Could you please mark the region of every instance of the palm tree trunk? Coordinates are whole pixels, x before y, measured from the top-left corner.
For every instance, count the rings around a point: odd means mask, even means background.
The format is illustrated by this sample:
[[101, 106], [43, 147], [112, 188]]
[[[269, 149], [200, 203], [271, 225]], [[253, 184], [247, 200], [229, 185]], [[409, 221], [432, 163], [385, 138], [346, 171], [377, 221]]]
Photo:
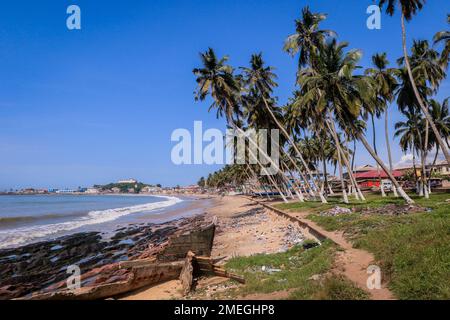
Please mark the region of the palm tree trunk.
[[328, 114], [328, 116], [330, 123], [331, 129], [331, 133], [335, 141], [336, 146], [338, 150], [338, 157], [339, 175], [340, 177], [342, 190], [343, 198], [344, 203], [348, 204], [349, 203], [347, 194], [344, 180], [343, 176], [343, 172], [341, 154], [341, 150], [339, 140], [336, 134], [335, 135], [334, 123], [332, 118], [330, 114]]
[[426, 161], [428, 153], [428, 149], [429, 133], [429, 125], [428, 121], [426, 121], [425, 130], [425, 139], [423, 149], [423, 162], [422, 166], [423, 172], [423, 178], [424, 188], [425, 198], [429, 200], [429, 187], [427, 175], [426, 170]]
[[450, 164], [450, 155], [436, 126], [429, 112], [422, 99], [415, 83], [410, 64], [406, 44], [406, 36], [405, 17], [403, 12], [401, 16], [402, 38], [403, 50], [405, 61], [405, 63], [409, 77], [414, 93], [419, 104], [421, 109], [430, 125], [443, 152], [445, 156], [447, 163]]
[[[265, 167], [260, 163], [258, 159], [251, 150], [249, 147], [249, 151], [251, 155], [258, 163], [258, 164], [264, 172], [265, 172], [272, 184], [279, 193], [285, 203], [289, 203], [288, 202], [286, 198], [276, 182], [275, 182], [273, 178], [269, 173]], [[277, 166], [278, 170], [280, 169]], [[251, 140], [253, 139], [248, 139]]]
[[366, 200], [354, 176], [353, 171], [354, 170], [350, 169], [350, 164], [348, 159], [342, 149], [340, 145], [340, 141], [339, 141], [334, 123], [330, 113], [328, 115], [329, 121], [325, 121], [325, 122], [333, 137], [335, 141], [336, 146], [338, 150], [338, 158], [341, 157], [344, 161], [344, 162], [348, 169], [349, 178], [351, 182], [351, 183], [355, 189], [355, 196], [359, 201], [359, 198], [364, 201]]
[[288, 160], [292, 163], [294, 167], [301, 176], [308, 188], [311, 196], [315, 197], [315, 194], [312, 189], [306, 177], [303, 172], [298, 166], [296, 162], [294, 160], [289, 153], [282, 148], [279, 149], [287, 156]]
[[[251, 148], [249, 148], [249, 152], [250, 152], [252, 157], [256, 160], [258, 164], [265, 172], [269, 177], [282, 198], [284, 202], [288, 202], [284, 195], [281, 191], [277, 185], [270, 176], [266, 168], [262, 165], [258, 159], [251, 150]], [[251, 143], [257, 148], [261, 155], [263, 155], [270, 163], [276, 167], [277, 171], [280, 171], [279, 166], [279, 165], [274, 162], [260, 147], [258, 144], [251, 139], [251, 137], [248, 137], [249, 142]], [[227, 118], [228, 122], [232, 128], [245, 136], [245, 132], [239, 127], [236, 125], [231, 115], [227, 115]]]
[[[389, 165], [391, 173], [393, 172], [393, 163], [392, 159], [390, 143], [389, 139], [388, 122], [388, 112], [389, 107], [387, 104], [385, 112], [385, 132], [386, 144], [389, 162]], [[398, 197], [398, 194], [395, 186], [393, 186], [393, 192], [395, 197]]]
[[304, 196], [301, 190], [301, 189], [296, 182], [294, 175], [292, 173], [287, 166], [287, 165], [282, 162], [282, 166], [284, 166], [284, 168], [288, 173], [291, 176], [292, 182], [295, 187], [293, 189], [300, 201], [300, 202], [304, 202], [305, 201]]
[[402, 198], [404, 198], [407, 203], [409, 204], [413, 204], [414, 202], [405, 192], [400, 185], [393, 175], [386, 166], [381, 159], [377, 156], [372, 148], [371, 148], [364, 135], [360, 133], [358, 133], [358, 137], [365, 147], [370, 154], [377, 162], [386, 173], [396, 188]]
[[278, 120], [273, 113], [271, 109], [268, 105], [266, 100], [263, 96], [263, 100], [266, 108], [277, 125], [282, 132], [291, 144], [294, 149], [296, 152], [303, 165], [304, 166], [307, 173], [310, 177], [311, 178], [311, 182], [318, 193], [320, 197], [322, 203], [327, 203], [327, 201], [323, 195], [319, 190], [314, 180], [314, 178], [312, 174], [307, 165], [307, 164], [298, 148], [297, 147], [295, 143], [287, 132], [285, 128], [280, 124]]
[[[376, 130], [375, 126], [374, 117], [372, 113], [371, 115], [371, 119], [373, 131], [373, 146], [375, 154], [378, 156], [377, 148], [376, 143]], [[381, 177], [380, 168], [378, 164], [376, 164], [378, 177], [379, 179], [380, 189], [382, 196], [382, 197], [386, 197], [383, 186]]]
[[416, 154], [415, 147], [412, 148], [413, 156], [413, 167], [415, 179], [416, 189], [416, 190], [417, 195], [420, 191], [419, 184], [419, 179], [417, 174], [416, 161]]

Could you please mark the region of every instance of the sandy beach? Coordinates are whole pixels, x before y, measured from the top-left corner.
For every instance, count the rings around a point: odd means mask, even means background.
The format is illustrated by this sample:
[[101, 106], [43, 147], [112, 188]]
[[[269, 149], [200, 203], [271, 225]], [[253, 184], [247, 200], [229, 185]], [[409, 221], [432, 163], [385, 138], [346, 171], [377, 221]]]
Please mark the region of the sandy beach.
[[[290, 247], [305, 240], [307, 237], [301, 228], [288, 220], [270, 211], [242, 196], [226, 196], [222, 197], [215, 197], [213, 206], [206, 210], [206, 215], [210, 218], [217, 217], [217, 229], [213, 246], [212, 259], [220, 259], [219, 264], [223, 264], [232, 257], [243, 256], [249, 256], [261, 253], [273, 253], [285, 251]], [[122, 297], [122, 299], [129, 300], [183, 299], [181, 281], [173, 280], [133, 292]], [[237, 284], [229, 284], [227, 278], [217, 277], [203, 277], [198, 280], [195, 292], [190, 295], [188, 299], [210, 299], [210, 292], [217, 293], [221, 291], [225, 291], [237, 286]], [[246, 298], [258, 299], [263, 297], [251, 296]], [[266, 298], [281, 298], [283, 297], [268, 296]]]

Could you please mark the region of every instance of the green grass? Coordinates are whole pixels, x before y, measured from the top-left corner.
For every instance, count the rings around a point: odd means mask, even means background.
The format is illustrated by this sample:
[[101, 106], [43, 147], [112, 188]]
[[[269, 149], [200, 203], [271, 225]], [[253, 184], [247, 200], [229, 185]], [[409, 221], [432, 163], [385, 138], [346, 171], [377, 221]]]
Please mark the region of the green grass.
[[[337, 204], [323, 205], [319, 203], [305, 205], [300, 203], [283, 205], [286, 209], [294, 211], [298, 210], [311, 212], [309, 218], [328, 230], [343, 230], [348, 238], [353, 241], [355, 247], [362, 248], [373, 253], [386, 278], [390, 280], [390, 288], [399, 299], [450, 299], [450, 203], [444, 201], [450, 198], [449, 194], [432, 194], [431, 198], [427, 200], [414, 196], [416, 203], [426, 208], [432, 208], [431, 212], [417, 213], [401, 216], [377, 215], [362, 215], [357, 213], [333, 217], [321, 216], [316, 214]], [[389, 203], [403, 203], [401, 199], [375, 197], [370, 195], [367, 203], [355, 203], [346, 207], [379, 207]]]
[[303, 300], [307, 299], [318, 300], [365, 300], [369, 299], [369, 295], [363, 290], [359, 288], [343, 276], [339, 276], [333, 275], [334, 276], [329, 276], [318, 282], [310, 284], [309, 286], [303, 287], [295, 291], [290, 295], [290, 299]]
[[[257, 293], [268, 293], [292, 289], [291, 299], [329, 299], [342, 293], [342, 297], [346, 297], [350, 299], [365, 297], [358, 288], [354, 287], [352, 283], [344, 279], [338, 279], [333, 276], [324, 276], [332, 267], [335, 253], [337, 249], [330, 241], [326, 241], [320, 246], [306, 250], [301, 246], [296, 246], [286, 252], [273, 254], [260, 254], [248, 257], [239, 257], [231, 259], [225, 266], [227, 270], [244, 276], [246, 280], [246, 285], [234, 294], [239, 295]], [[267, 268], [282, 269], [278, 272], [269, 273], [262, 271], [263, 265]], [[314, 275], [322, 275], [325, 280], [314, 280], [308, 279]]]

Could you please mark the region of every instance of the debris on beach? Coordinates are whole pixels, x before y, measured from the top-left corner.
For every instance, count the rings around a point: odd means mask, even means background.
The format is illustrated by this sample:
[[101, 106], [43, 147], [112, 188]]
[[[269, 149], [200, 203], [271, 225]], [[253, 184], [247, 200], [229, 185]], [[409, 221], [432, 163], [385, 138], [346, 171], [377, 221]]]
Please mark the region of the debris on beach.
[[335, 206], [335, 207], [326, 211], [321, 212], [320, 215], [321, 216], [336, 216], [346, 214], [351, 214], [352, 212], [352, 210], [350, 209], [338, 206]]
[[394, 215], [392, 216], [404, 215], [414, 213], [425, 212], [429, 212], [433, 211], [429, 208], [424, 208], [418, 205], [406, 204], [389, 204], [384, 206], [371, 208], [366, 208], [361, 210], [361, 214], [370, 215]]
[[272, 274], [274, 273], [281, 272], [282, 270], [277, 268], [273, 268], [265, 266], [262, 266], [261, 268], [261, 272], [262, 271], [266, 273]]

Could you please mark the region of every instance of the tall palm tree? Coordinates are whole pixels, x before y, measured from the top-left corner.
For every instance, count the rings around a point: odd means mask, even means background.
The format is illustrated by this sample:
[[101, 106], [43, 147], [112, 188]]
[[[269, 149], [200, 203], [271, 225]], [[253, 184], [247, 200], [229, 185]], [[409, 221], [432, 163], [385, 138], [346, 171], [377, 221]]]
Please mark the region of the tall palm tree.
[[400, 147], [403, 152], [411, 151], [413, 158], [413, 163], [414, 175], [416, 178], [416, 182], [417, 184], [416, 163], [416, 155], [422, 147], [421, 143], [419, 142], [420, 138], [421, 130], [420, 123], [422, 120], [420, 116], [418, 108], [410, 108], [402, 111], [406, 118], [406, 121], [400, 121], [395, 124], [395, 128], [396, 130], [394, 134], [395, 137], [400, 137]]
[[[302, 89], [302, 95], [299, 99], [299, 103], [316, 103], [318, 112], [326, 115], [332, 130], [331, 130], [337, 145], [340, 141], [336, 141], [336, 132], [334, 125], [336, 120], [342, 126], [350, 127], [354, 125], [361, 113], [363, 105], [368, 103], [368, 101], [373, 100], [374, 90], [373, 80], [367, 77], [354, 75], [354, 71], [358, 68], [357, 64], [360, 59], [362, 54], [359, 50], [354, 50], [344, 53], [344, 49], [348, 46], [347, 43], [339, 43], [334, 39], [324, 45], [324, 46], [319, 52], [317, 59], [317, 63], [315, 67], [302, 70], [299, 75], [299, 83]], [[400, 195], [409, 203], [413, 203], [413, 201], [403, 190], [398, 182], [383, 162], [376, 154], [367, 141], [362, 132], [356, 132], [357, 136], [371, 155], [386, 173], [397, 189]]]
[[[449, 104], [450, 96], [442, 101], [442, 104], [437, 101], [433, 99], [430, 99], [430, 112], [437, 127], [439, 131], [441, 136], [445, 138], [448, 145], [448, 138], [450, 135], [450, 115]], [[437, 144], [436, 139], [432, 133], [430, 136], [431, 143], [435, 145], [436, 151], [433, 163], [433, 166], [436, 162], [439, 151], [439, 144]]]
[[[376, 86], [377, 102], [379, 102], [384, 109], [385, 117], [385, 137], [388, 156], [390, 171], [393, 172], [393, 164], [391, 152], [389, 133], [388, 127], [389, 121], [388, 122], [389, 114], [389, 104], [394, 100], [394, 93], [398, 85], [395, 76], [396, 70], [388, 67], [389, 63], [386, 52], [379, 54], [375, 54], [372, 58], [373, 68], [366, 69], [366, 74], [370, 75], [375, 80]], [[398, 197], [397, 191], [394, 186], [393, 191], [395, 196]], [[381, 108], [377, 109], [381, 111]], [[373, 145], [376, 145], [375, 141]]]
[[[241, 68], [243, 71], [243, 75], [244, 83], [248, 86], [250, 90], [256, 92], [256, 94], [260, 96], [264, 104], [266, 110], [272, 118], [276, 125], [281, 131], [283, 135], [292, 146], [296, 148], [295, 144], [291, 137], [273, 111], [273, 105], [269, 104], [273, 90], [277, 85], [275, 81], [276, 76], [273, 72], [273, 67], [268, 66], [266, 67], [261, 53], [257, 54], [253, 54], [250, 61], [250, 68], [245, 67]], [[315, 188], [318, 192], [322, 202], [325, 203], [327, 202], [323, 195], [314, 184], [316, 183], [311, 179]], [[301, 153], [300, 150], [296, 149], [297, 155], [302, 162], [305, 162]], [[305, 169], [310, 177], [312, 178], [312, 174], [305, 164]]]
[[423, 8], [426, 0], [379, 0], [379, 6], [382, 7], [386, 4], [386, 11], [391, 17], [394, 13], [397, 5], [401, 11], [402, 42], [403, 48], [403, 53], [405, 61], [405, 65], [410, 79], [414, 94], [421, 109], [433, 131], [444, 154], [448, 164], [450, 164], [450, 154], [441, 136], [429, 113], [426, 105], [421, 97], [415, 82], [412, 69], [409, 60], [406, 42], [406, 33], [405, 20], [410, 21], [415, 14]]
[[[237, 125], [238, 120], [234, 119], [236, 115], [240, 115], [241, 88], [239, 79], [234, 74], [234, 69], [225, 63], [229, 60], [227, 56], [221, 59], [218, 59], [213, 49], [209, 48], [206, 52], [200, 54], [202, 64], [202, 68], [196, 68], [192, 70], [196, 77], [197, 87], [195, 94], [195, 100], [204, 101], [209, 94], [212, 98], [213, 102], [208, 110], [217, 109], [217, 117], [225, 115], [228, 125], [241, 134], [245, 134], [243, 130]], [[261, 155], [277, 168], [278, 166], [258, 145], [253, 139], [249, 138], [249, 142], [259, 150]], [[255, 154], [250, 155], [257, 160], [263, 171], [267, 172]], [[284, 197], [282, 192], [280, 191], [281, 196], [286, 203], [287, 201]]]
[[330, 36], [334, 36], [336, 33], [331, 30], [321, 30], [319, 24], [327, 18], [326, 14], [320, 13], [312, 13], [307, 5], [302, 10], [302, 18], [295, 21], [296, 32], [286, 38], [283, 50], [293, 56], [299, 54], [298, 63], [300, 68], [305, 66], [313, 61], [318, 49], [326, 38]]
[[[437, 44], [443, 42], [444, 46], [443, 50], [441, 54], [441, 58], [440, 62], [444, 68], [447, 68], [449, 62], [450, 56], [450, 30], [445, 30], [447, 31], [441, 31], [437, 33], [436, 34], [433, 39], [434, 40], [434, 44]], [[447, 21], [450, 26], [450, 14], [447, 14]]]
[[[412, 55], [407, 59], [409, 59], [413, 74], [415, 83], [420, 96], [428, 105], [428, 96], [429, 96], [437, 92], [440, 82], [445, 76], [445, 71], [443, 70], [439, 61], [439, 53], [431, 47], [430, 47], [427, 40], [414, 41], [411, 51]], [[418, 137], [422, 144], [422, 148], [420, 148], [422, 171], [422, 182], [423, 188], [424, 190], [419, 193], [424, 193], [425, 197], [428, 197], [426, 168], [426, 160], [428, 152], [430, 148], [429, 139], [429, 121], [425, 121], [423, 127], [424, 131], [423, 132], [424, 137], [420, 136]], [[405, 62], [405, 58], [399, 58], [399, 64], [403, 65]], [[412, 105], [420, 110], [418, 105], [414, 99]], [[408, 94], [413, 95], [410, 89], [413, 85], [409, 85]], [[409, 75], [405, 80], [409, 81]], [[437, 138], [435, 134], [433, 138]]]

